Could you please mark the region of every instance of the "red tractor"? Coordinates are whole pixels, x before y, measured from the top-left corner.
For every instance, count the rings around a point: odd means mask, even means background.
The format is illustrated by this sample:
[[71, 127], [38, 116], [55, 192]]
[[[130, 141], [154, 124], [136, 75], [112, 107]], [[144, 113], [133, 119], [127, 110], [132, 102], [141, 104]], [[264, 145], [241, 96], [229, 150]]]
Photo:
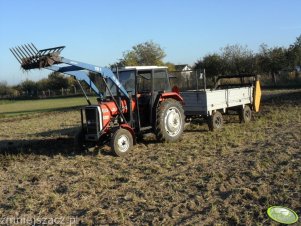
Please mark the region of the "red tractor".
[[[148, 66], [126, 67], [120, 70], [113, 72], [110, 68], [105, 68], [68, 59], [60, 56], [64, 46], [47, 49], [39, 50], [32, 44], [20, 46], [10, 50], [20, 63], [23, 70], [29, 70], [37, 68], [46, 68], [50, 70], [67, 74], [73, 76], [81, 86], [80, 81], [84, 81], [98, 96], [98, 105], [92, 105], [86, 95], [89, 105], [81, 110], [81, 114], [82, 128], [77, 137], [80, 144], [90, 143], [97, 144], [109, 143], [113, 152], [118, 156], [122, 156], [129, 152], [136, 142], [136, 138], [145, 133], [153, 132], [159, 141], [173, 142], [178, 140], [182, 134], [183, 130], [185, 117], [182, 105], [183, 98], [176, 92], [172, 92], [166, 67]], [[99, 89], [91, 79], [91, 73], [101, 79], [102, 89]]]
[[132, 147], [136, 142], [136, 137], [146, 133], [153, 132], [160, 141], [174, 142], [178, 140], [182, 134], [183, 130], [185, 117], [182, 105], [182, 97], [177, 93], [171, 91], [167, 69], [166, 67], [148, 66], [138, 66], [134, 67], [127, 67], [115, 72], [121, 84], [129, 95], [130, 99], [126, 98], [118, 89], [116, 85], [111, 80], [105, 81], [106, 90], [103, 98], [98, 98], [98, 105], [90, 105], [81, 110], [82, 120], [82, 130], [78, 138], [80, 143], [89, 142], [103, 143], [109, 141], [113, 152], [119, 156], [125, 155]]

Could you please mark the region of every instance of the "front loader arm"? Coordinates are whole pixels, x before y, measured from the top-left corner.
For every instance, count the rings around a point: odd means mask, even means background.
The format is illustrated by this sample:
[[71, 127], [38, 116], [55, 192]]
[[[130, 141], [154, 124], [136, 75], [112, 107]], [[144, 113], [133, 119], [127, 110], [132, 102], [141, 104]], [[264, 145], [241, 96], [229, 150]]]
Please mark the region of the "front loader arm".
[[76, 80], [83, 81], [92, 89], [95, 94], [102, 98], [102, 94], [89, 77], [87, 71], [73, 70], [61, 70], [65, 68], [63, 67], [59, 67], [55, 65], [51, 65], [53, 66], [49, 66], [45, 69], [53, 70], [51, 71], [59, 72], [73, 76]]
[[[75, 69], [77, 68], [77, 70], [87, 70], [91, 72], [93, 72], [97, 74], [105, 79], [110, 79], [116, 86], [121, 92], [121, 93], [129, 99], [129, 96], [127, 92], [123, 86], [119, 81], [111, 69], [105, 67], [101, 67], [90, 64], [83, 63], [78, 61], [71, 60], [63, 57], [61, 57], [60, 61], [63, 63], [70, 65], [72, 65], [72, 68]], [[64, 72], [64, 69], [62, 69], [62, 73], [66, 73], [67, 75], [67, 72]], [[71, 70], [67, 68], [68, 72]]]
[[73, 76], [78, 80], [82, 80], [86, 82], [89, 87], [99, 96], [102, 97], [102, 94], [88, 76], [89, 72], [93, 72], [100, 76], [104, 79], [110, 79], [116, 86], [119, 91], [129, 100], [131, 100], [127, 92], [123, 86], [119, 81], [114, 74], [111, 69], [105, 67], [101, 67], [94, 65], [68, 59], [60, 56], [61, 51], [65, 48], [64, 46], [56, 47], [47, 49], [39, 50], [32, 44], [20, 46], [10, 49], [10, 50], [19, 62], [24, 70], [29, 70], [39, 68], [39, 69], [44, 68], [54, 71], [64, 73]]

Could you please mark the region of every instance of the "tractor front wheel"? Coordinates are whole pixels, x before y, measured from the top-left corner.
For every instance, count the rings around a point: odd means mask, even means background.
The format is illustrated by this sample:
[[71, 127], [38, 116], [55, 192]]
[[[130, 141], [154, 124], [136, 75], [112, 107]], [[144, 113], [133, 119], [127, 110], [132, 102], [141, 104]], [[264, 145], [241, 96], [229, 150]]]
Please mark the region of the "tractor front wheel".
[[133, 145], [133, 139], [132, 134], [127, 130], [122, 128], [118, 128], [120, 129], [116, 130], [111, 139], [110, 145], [113, 153], [117, 156], [119, 156], [121, 157], [125, 155], [132, 149]]
[[157, 110], [156, 126], [155, 130], [156, 136], [159, 141], [174, 142], [178, 140], [182, 134], [183, 133], [185, 117], [184, 115], [184, 111], [182, 105], [177, 101], [173, 99], [167, 99], [160, 103]]

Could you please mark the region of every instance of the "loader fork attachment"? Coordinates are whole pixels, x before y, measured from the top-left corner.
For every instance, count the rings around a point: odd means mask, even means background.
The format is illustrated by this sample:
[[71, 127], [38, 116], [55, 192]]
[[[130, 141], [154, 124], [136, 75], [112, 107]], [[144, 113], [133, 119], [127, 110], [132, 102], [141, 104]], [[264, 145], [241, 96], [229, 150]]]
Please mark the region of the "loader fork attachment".
[[10, 50], [15, 57], [19, 62], [24, 70], [29, 70], [39, 68], [44, 68], [60, 62], [60, 55], [61, 51], [66, 47], [62, 46], [51, 48], [39, 50], [31, 43], [32, 44], [27, 44], [15, 47], [16, 48], [11, 48]]
[[15, 47], [10, 49], [12, 53], [19, 62], [23, 70], [39, 69], [44, 68], [57, 72], [67, 74], [73, 76], [76, 80], [83, 81], [95, 92], [95, 94], [102, 98], [102, 94], [94, 83], [89, 76], [90, 71], [96, 74], [104, 79], [109, 79], [127, 99], [129, 101], [131, 100], [127, 91], [116, 77], [113, 72], [110, 68], [102, 67], [73, 60], [60, 56], [61, 52], [66, 46], [61, 46], [57, 47], [38, 50], [32, 43]]

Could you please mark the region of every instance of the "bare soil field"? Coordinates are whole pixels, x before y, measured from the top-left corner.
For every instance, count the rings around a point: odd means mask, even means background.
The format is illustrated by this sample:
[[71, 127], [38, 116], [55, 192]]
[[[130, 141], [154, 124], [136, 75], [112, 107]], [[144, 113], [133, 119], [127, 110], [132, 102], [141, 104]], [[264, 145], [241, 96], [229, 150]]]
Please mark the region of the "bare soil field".
[[[135, 146], [131, 153], [123, 158], [111, 156], [108, 147], [96, 147], [95, 149], [79, 152], [74, 147], [74, 136], [80, 124], [79, 110], [69, 109], [52, 112], [43, 112], [27, 116], [19, 116], [0, 119], [0, 220], [5, 218], [50, 219], [62, 217], [66, 219], [75, 219], [78, 225], [279, 225], [267, 217], [266, 210], [273, 205], [282, 205], [291, 208], [301, 216], [301, 89], [288, 90], [264, 91], [261, 112], [254, 115], [250, 124], [240, 124], [237, 116], [225, 116], [225, 127], [219, 132], [209, 132], [207, 125], [200, 120], [193, 122], [187, 126], [181, 141], [174, 143], [158, 143], [152, 135], [147, 136]], [[60, 226], [68, 223], [61, 221]]]

